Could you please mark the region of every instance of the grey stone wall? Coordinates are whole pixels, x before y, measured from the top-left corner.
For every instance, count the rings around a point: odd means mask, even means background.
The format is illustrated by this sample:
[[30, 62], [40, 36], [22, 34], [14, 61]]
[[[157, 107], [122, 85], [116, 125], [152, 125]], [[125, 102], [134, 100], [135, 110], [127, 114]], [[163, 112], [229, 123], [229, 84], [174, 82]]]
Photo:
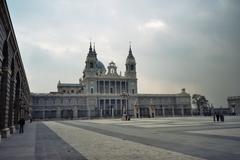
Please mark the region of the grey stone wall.
[[13, 133], [15, 129], [15, 125], [17, 125], [18, 120], [22, 117], [28, 117], [30, 112], [29, 104], [30, 100], [30, 92], [26, 76], [21, 58], [20, 53], [14, 31], [9, 14], [7, 6], [6, 0], [2, 0], [0, 3], [0, 130], [3, 137], [8, 137], [9, 133]]

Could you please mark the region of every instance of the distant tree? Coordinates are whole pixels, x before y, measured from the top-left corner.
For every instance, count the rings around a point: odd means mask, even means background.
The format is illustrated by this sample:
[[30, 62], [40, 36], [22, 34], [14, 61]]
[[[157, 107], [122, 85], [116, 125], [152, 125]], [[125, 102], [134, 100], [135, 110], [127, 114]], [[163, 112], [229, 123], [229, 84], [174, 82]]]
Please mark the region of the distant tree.
[[193, 94], [192, 99], [192, 103], [196, 105], [197, 107], [198, 114], [202, 114], [207, 115], [209, 114], [210, 108], [208, 101], [205, 97], [206, 96], [204, 96], [197, 94]]

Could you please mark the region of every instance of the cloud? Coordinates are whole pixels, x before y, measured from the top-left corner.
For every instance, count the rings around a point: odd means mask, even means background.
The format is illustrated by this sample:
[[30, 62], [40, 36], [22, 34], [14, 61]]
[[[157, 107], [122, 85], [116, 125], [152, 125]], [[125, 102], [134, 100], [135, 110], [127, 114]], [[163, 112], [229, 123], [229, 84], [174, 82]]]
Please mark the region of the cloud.
[[124, 73], [125, 69], [125, 61], [128, 53], [129, 41], [132, 41], [132, 49], [137, 62], [137, 73], [139, 81], [139, 91], [142, 93], [178, 93], [182, 87], [192, 94], [197, 93], [203, 94], [208, 98], [210, 102], [217, 105], [226, 105], [228, 96], [240, 95], [239, 83], [240, 79], [239, 61], [240, 57], [239, 51], [240, 31], [239, 33], [240, 24], [239, 20], [240, 14], [240, 1], [226, 1], [222, 0], [210, 1], [206, 1], [198, 0], [194, 1], [188, 0], [181, 1], [177, 0], [166, 1], [162, 0], [134, 0], [130, 1], [124, 0], [95, 0], [89, 1], [73, 0], [69, 1], [63, 0], [55, 0], [51, 1], [45, 0], [38, 1], [26, 0], [19, 1], [11, 0], [7, 0], [9, 9], [15, 31], [29, 82], [31, 91], [36, 92], [48, 92], [56, 89], [56, 85], [59, 79], [63, 82], [77, 82], [81, 76], [85, 63], [85, 59], [88, 51], [90, 38], [95, 42], [98, 55], [98, 59], [102, 61], [107, 68], [108, 63], [113, 60], [117, 64], [118, 70]]
[[167, 30], [167, 24], [164, 22], [160, 20], [152, 19], [148, 21], [143, 24], [144, 25], [139, 25], [138, 28], [139, 31], [144, 31], [142, 32], [149, 31], [157, 31], [166, 32]]

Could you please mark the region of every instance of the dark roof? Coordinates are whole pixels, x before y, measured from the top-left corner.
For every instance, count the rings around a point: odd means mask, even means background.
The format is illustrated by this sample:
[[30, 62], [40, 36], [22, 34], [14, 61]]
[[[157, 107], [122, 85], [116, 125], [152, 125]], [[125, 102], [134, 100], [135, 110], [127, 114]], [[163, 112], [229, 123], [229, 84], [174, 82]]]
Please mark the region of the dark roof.
[[106, 70], [105, 67], [101, 61], [97, 60], [96, 66], [97, 68], [102, 70]]
[[57, 85], [59, 86], [57, 87], [80, 87], [81, 85], [80, 84], [68, 83], [61, 83]]

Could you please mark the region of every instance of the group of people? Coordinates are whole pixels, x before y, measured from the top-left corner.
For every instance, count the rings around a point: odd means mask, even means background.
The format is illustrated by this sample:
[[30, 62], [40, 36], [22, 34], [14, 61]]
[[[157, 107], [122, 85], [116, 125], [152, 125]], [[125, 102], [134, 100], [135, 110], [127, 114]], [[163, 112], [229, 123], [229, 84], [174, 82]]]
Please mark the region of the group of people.
[[216, 121], [218, 122], [221, 121], [219, 122], [224, 122], [224, 115], [223, 114], [215, 113], [213, 116], [213, 121], [216, 122]]

